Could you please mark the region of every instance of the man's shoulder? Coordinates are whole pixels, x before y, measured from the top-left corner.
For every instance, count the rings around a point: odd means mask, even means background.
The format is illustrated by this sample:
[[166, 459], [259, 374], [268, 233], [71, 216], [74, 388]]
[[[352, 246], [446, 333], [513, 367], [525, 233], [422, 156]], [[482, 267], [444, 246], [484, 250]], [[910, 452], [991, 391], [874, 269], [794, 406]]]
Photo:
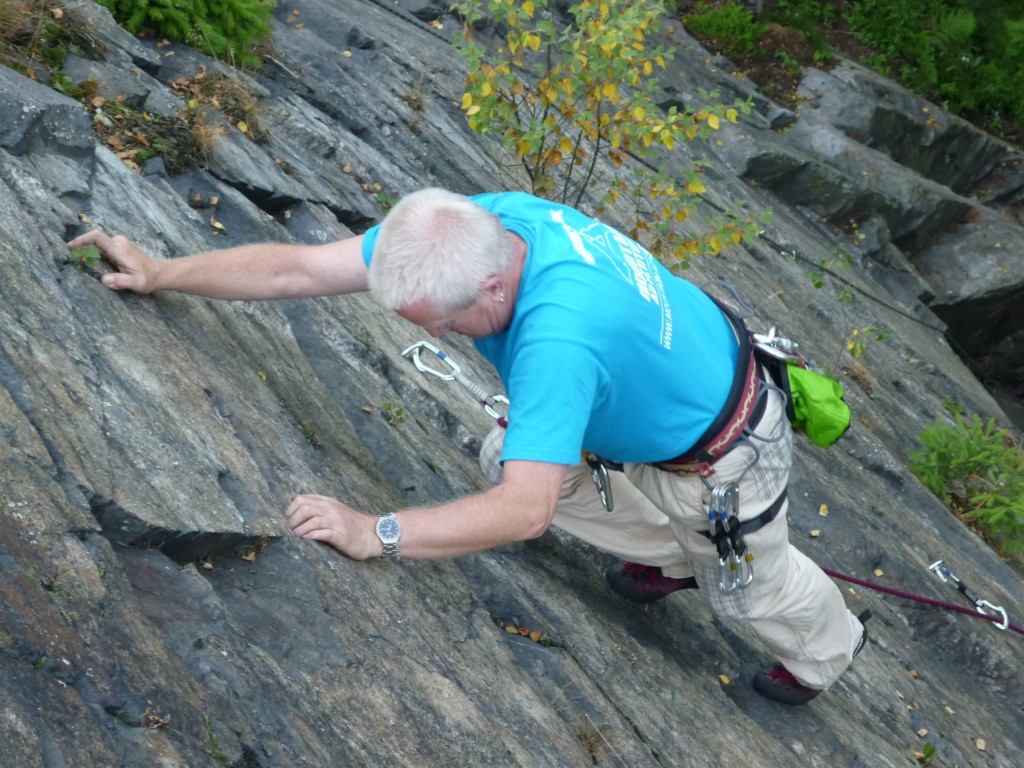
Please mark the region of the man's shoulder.
[[479, 194], [469, 197], [472, 201], [492, 212], [500, 214], [504, 212], [557, 208], [561, 206], [555, 202], [541, 198], [526, 192], [518, 191], [504, 191], [506, 192], [486, 193]]

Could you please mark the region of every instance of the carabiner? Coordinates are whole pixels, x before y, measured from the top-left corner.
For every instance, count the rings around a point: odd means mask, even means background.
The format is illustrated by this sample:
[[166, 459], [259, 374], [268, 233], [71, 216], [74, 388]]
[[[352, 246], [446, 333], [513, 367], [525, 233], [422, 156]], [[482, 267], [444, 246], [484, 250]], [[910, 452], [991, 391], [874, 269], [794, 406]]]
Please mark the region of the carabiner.
[[[454, 381], [460, 370], [459, 366], [453, 361], [440, 349], [426, 341], [419, 341], [401, 352], [403, 357], [410, 357], [418, 371], [436, 376], [441, 380]], [[420, 359], [420, 349], [425, 349], [433, 353], [450, 367], [449, 373], [444, 373], [428, 366]]]
[[598, 456], [588, 453], [586, 457], [586, 462], [591, 470], [591, 478], [594, 483], [598, 493], [606, 510], [610, 513], [614, 508], [614, 503], [608, 470], [603, 461]]

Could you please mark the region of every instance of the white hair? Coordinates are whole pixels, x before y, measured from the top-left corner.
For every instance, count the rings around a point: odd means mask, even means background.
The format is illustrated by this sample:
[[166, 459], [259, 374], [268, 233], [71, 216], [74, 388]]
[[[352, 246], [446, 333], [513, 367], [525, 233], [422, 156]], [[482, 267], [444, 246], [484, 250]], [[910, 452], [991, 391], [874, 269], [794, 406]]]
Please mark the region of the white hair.
[[478, 298], [483, 282], [493, 275], [500, 274], [511, 264], [513, 252], [511, 241], [499, 218], [462, 195], [436, 188], [427, 188], [408, 195], [398, 202], [381, 224], [369, 273], [369, 286], [375, 300], [386, 309], [398, 309], [418, 301], [425, 301], [438, 311], [445, 314], [468, 307]]

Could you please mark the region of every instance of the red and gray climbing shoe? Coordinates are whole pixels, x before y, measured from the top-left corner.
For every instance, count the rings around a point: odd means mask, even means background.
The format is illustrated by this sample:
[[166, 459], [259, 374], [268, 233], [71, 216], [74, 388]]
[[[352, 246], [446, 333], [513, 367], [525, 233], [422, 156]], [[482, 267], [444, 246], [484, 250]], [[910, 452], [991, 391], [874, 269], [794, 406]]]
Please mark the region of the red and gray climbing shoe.
[[801, 684], [780, 662], [776, 662], [769, 670], [760, 672], [754, 678], [753, 685], [756, 691], [764, 697], [787, 704], [796, 705], [806, 703], [818, 695], [821, 691]]
[[664, 576], [660, 567], [650, 566], [634, 563], [621, 562], [611, 565], [606, 571], [605, 576], [610, 588], [619, 595], [635, 603], [652, 603], [682, 589], [697, 589], [698, 585], [693, 577], [675, 578]]
[[[753, 681], [753, 686], [758, 693], [767, 698], [787, 704], [794, 705], [804, 704], [817, 696], [822, 691], [804, 685], [797, 680], [782, 663], [776, 662], [769, 670], [758, 672]], [[866, 644], [868, 635], [866, 626], [864, 626], [862, 635], [852, 655], [854, 659]], [[863, 626], [872, 615], [870, 611], [864, 611], [858, 618]]]

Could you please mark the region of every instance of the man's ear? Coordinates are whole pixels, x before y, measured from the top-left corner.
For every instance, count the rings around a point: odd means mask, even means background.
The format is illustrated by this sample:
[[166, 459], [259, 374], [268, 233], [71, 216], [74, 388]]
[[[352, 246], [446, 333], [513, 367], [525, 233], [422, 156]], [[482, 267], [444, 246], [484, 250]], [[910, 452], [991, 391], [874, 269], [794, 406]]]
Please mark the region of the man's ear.
[[494, 302], [504, 303], [505, 299], [504, 281], [500, 275], [492, 275], [485, 280], [481, 287], [483, 292], [489, 296]]

